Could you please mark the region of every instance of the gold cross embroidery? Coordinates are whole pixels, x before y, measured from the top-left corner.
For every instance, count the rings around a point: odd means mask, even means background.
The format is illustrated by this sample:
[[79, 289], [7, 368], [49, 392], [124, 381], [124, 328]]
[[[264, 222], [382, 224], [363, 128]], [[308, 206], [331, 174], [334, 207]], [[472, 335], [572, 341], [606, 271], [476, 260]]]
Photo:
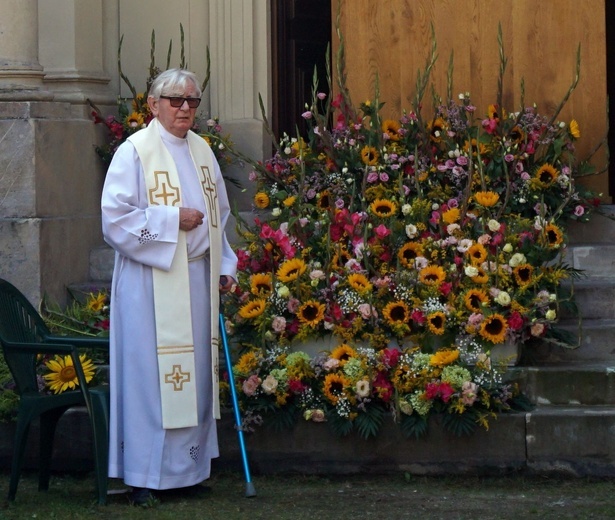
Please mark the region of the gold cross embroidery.
[[[162, 199], [162, 205], [174, 206], [180, 201], [179, 188], [172, 185], [170, 179], [168, 171], [154, 171], [155, 183], [155, 187], [149, 190], [149, 194], [150, 204], [155, 205], [159, 205], [161, 204], [155, 200], [157, 199]], [[172, 202], [167, 201], [170, 197]]]
[[165, 383], [173, 384], [174, 388], [174, 391], [183, 391], [183, 384], [191, 381], [190, 372], [181, 372], [181, 365], [173, 365], [172, 373], [165, 374]]
[[211, 172], [207, 166], [201, 166], [202, 173], [201, 182], [204, 195], [208, 208], [208, 218], [210, 221], [213, 228], [218, 228], [218, 221], [219, 223], [217, 212], [217, 193], [216, 186], [211, 177]]

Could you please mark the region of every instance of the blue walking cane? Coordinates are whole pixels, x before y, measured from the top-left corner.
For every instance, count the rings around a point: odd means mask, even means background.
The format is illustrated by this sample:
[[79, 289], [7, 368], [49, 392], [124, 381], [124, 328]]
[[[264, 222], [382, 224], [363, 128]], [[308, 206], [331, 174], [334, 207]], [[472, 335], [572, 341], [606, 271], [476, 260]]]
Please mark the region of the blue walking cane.
[[230, 388], [236, 427], [237, 427], [239, 442], [246, 482], [246, 491], [245, 495], [247, 498], [256, 496], [255, 488], [251, 478], [246, 449], [243, 436], [242, 424], [238, 400], [234, 381], [232, 361], [228, 344], [223, 314], [221, 312], [219, 316], [220, 326], [220, 332], [222, 339], [227, 368], [229, 376], [229, 384]]

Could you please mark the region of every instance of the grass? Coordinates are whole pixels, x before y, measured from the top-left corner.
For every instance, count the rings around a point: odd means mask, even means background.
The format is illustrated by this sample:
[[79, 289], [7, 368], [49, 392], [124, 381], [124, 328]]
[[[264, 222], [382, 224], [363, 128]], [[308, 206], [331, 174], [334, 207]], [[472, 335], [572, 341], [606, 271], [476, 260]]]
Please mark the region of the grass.
[[[252, 498], [245, 498], [246, 486], [241, 474], [229, 473], [216, 474], [208, 483], [212, 490], [196, 496], [177, 493], [163, 495], [159, 503], [147, 508], [129, 506], [123, 493], [110, 495], [108, 506], [98, 506], [94, 500], [94, 480], [92, 475], [54, 474], [48, 492], [37, 492], [37, 474], [25, 473], [21, 480], [15, 502], [0, 501], [0, 518], [9, 520], [58, 518], [63, 520], [74, 519], [219, 519], [231, 520], [238, 519], [298, 520], [333, 519], [339, 520], [416, 518], [427, 519], [597, 519], [615, 518], [615, 479], [564, 479], [517, 475], [494, 477], [461, 476], [451, 477], [419, 477], [406, 474], [390, 475], [317, 476], [256, 476], [253, 481], [258, 495]], [[1, 474], [0, 492], [4, 498], [8, 485], [8, 473]], [[124, 489], [120, 481], [112, 481], [111, 488], [118, 491]]]

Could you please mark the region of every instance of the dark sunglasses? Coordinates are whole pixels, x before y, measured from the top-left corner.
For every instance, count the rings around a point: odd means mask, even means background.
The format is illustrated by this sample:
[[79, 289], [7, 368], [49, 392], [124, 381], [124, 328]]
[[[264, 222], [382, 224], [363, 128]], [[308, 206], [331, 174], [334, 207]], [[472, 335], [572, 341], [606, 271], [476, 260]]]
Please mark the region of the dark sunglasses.
[[187, 101], [189, 108], [197, 108], [201, 102], [201, 98], [190, 98], [171, 96], [162, 96], [161, 94], [160, 98], [169, 100], [171, 107], [180, 108]]

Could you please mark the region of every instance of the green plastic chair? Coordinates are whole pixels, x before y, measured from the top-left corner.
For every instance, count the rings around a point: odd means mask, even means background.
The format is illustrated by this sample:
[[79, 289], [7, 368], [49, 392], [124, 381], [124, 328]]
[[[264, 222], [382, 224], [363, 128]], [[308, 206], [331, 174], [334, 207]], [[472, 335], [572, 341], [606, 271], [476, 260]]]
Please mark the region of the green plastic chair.
[[[108, 349], [108, 339], [99, 338], [52, 336], [42, 317], [19, 290], [7, 281], [0, 279], [0, 341], [6, 362], [14, 379], [17, 391], [20, 397], [14, 441], [8, 499], [13, 502], [16, 495], [30, 426], [35, 419], [40, 419], [40, 452], [39, 491], [48, 491], [54, 437], [58, 421], [70, 407], [86, 405], [92, 426], [97, 494], [98, 504], [105, 505], [107, 498], [108, 472], [109, 389], [107, 384], [88, 388], [79, 358], [79, 349], [87, 348]], [[36, 361], [39, 354], [71, 355], [79, 383], [78, 389], [57, 394], [50, 394], [39, 390], [36, 371]]]

